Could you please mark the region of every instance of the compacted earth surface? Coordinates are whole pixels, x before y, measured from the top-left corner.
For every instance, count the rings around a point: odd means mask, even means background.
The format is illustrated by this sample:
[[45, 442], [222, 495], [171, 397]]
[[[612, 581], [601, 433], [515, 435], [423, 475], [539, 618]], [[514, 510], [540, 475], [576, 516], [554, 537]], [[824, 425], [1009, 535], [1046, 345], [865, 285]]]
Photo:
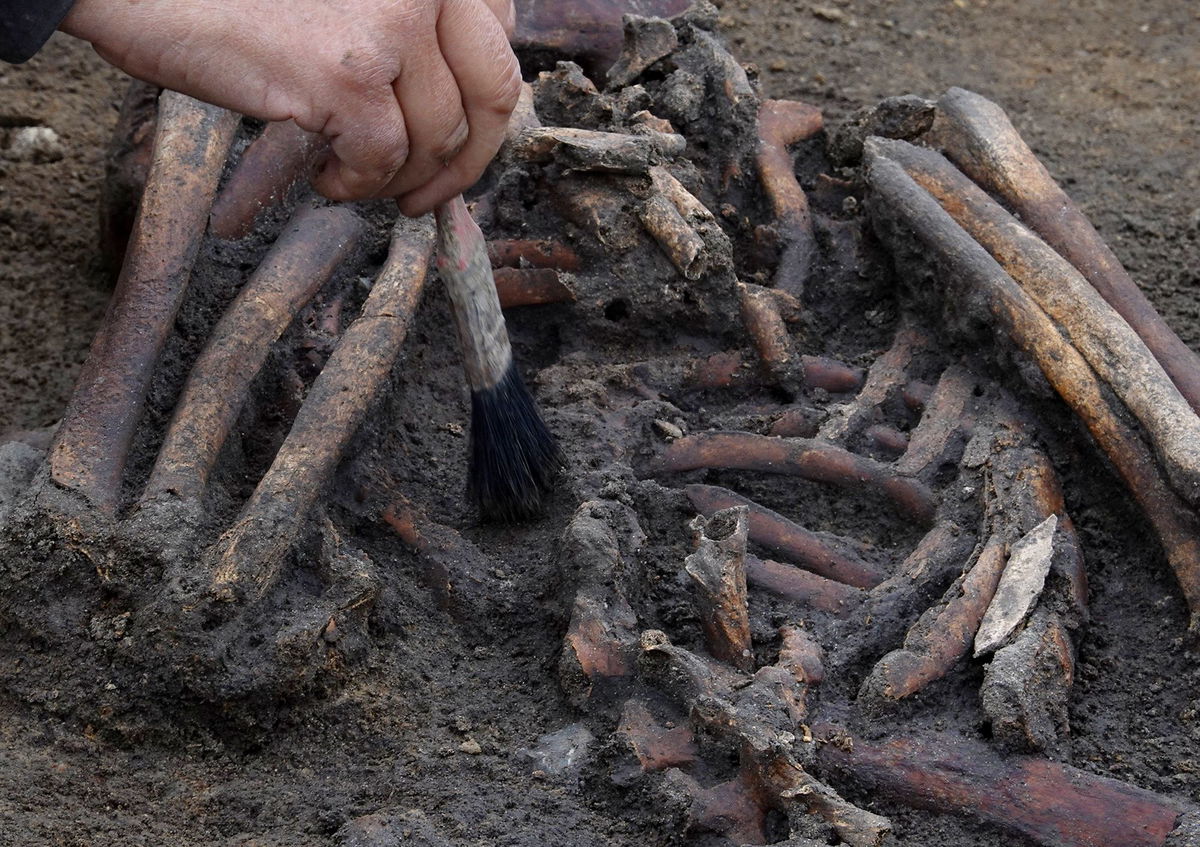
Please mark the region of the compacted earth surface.
[[[702, 827], [683, 832], [684, 815], [648, 786], [614, 779], [613, 704], [584, 708], [560, 685], [560, 651], [579, 574], [559, 542], [581, 499], [600, 497], [640, 515], [640, 621], [694, 647], [699, 631], [681, 574], [692, 512], [679, 491], [614, 471], [621, 461], [640, 470], [671, 433], [768, 422], [752, 398], [710, 396], [632, 407], [623, 364], [742, 345], [732, 317], [686, 314], [689, 298], [672, 296], [657, 321], [649, 282], [645, 290], [510, 312], [515, 347], [569, 458], [563, 484], [540, 521], [510, 527], [480, 526], [463, 497], [467, 408], [444, 295], [430, 292], [416, 319], [393, 381], [330, 487], [327, 516], [384, 574], [365, 649], [314, 688], [227, 705], [157, 679], [147, 690], [99, 649], [60, 638], [37, 639], [0, 619], [0, 845], [632, 844], [735, 843]], [[881, 2], [727, 1], [719, 5], [718, 32], [769, 97], [803, 100], [822, 109], [828, 126], [892, 94], [936, 97], [952, 85], [972, 89], [999, 103], [1185, 342], [1200, 347], [1200, 110], [1200, 12], [1183, 3]], [[107, 299], [113, 275], [100, 250], [98, 214], [105, 155], [127, 80], [74, 40], [59, 36], [28, 65], [0, 70], [0, 434], [39, 432], [58, 421]], [[1090, 621], [1080, 634], [1067, 740], [1052, 749], [1053, 758], [1178, 799], [1200, 795], [1200, 673], [1184, 639], [1188, 612], [1149, 527], [1092, 446], [1055, 403], [1034, 401], [1080, 537], [1090, 585]], [[462, 614], [449, 613], [413, 576], [420, 564], [379, 516], [403, 496], [485, 552], [503, 597]], [[875, 263], [854, 283], [849, 316], [835, 315], [836, 292], [816, 293], [804, 350], [866, 366], [887, 347], [900, 319], [889, 269]], [[830, 497], [816, 486], [719, 474], [686, 479], [732, 486], [812, 524], [906, 552], [920, 536], [869, 498]], [[233, 252], [204, 248], [197, 296], [187, 303], [150, 402], [149, 420], [159, 426], [213, 314], [266, 249], [252, 238]], [[983, 670], [971, 663], [930, 688], [915, 704], [878, 718], [882, 734], [949, 730], [984, 737], [976, 698]], [[1028, 843], [981, 821], [920, 811], [844, 786], [854, 803], [892, 819], [899, 844], [988, 845]], [[217, 521], [229, 519], [277, 445], [278, 411], [260, 402], [261, 439], [242, 420], [244, 460], [217, 471], [232, 500], [213, 505]], [[556, 224], [539, 206], [523, 233], [503, 203], [495, 214], [506, 235], [553, 235]], [[48, 126], [59, 139], [37, 155], [18, 154], [11, 141], [28, 126]], [[756, 630], [788, 621], [789, 609], [753, 597]], [[384, 249], [378, 225], [358, 256], [362, 269], [377, 266]], [[154, 444], [136, 442], [132, 475], [145, 475]], [[801, 150], [801, 172], [822, 167], [819, 139]], [[766, 387], [764, 405], [777, 410], [786, 398]], [[673, 273], [660, 255], [645, 277]], [[603, 254], [579, 248], [588, 263], [604, 262]], [[724, 302], [697, 289], [706, 309]], [[354, 307], [363, 293], [344, 280]]]

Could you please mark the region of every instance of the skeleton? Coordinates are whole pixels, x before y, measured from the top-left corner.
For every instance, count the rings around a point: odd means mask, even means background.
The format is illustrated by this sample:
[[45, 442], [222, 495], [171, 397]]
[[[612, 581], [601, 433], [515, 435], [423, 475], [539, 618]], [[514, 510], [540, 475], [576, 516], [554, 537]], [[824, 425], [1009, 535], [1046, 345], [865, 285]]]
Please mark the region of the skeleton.
[[[561, 558], [574, 595], [559, 672], [564, 689], [579, 707], [610, 726], [627, 758], [613, 765], [614, 780], [652, 781], [683, 827], [749, 842], [884, 844], [891, 822], [845, 800], [827, 783], [876, 785], [911, 803], [976, 813], [1045, 844], [1173, 844], [1195, 836], [1195, 811], [1182, 802], [1040, 760], [1064, 741], [1077, 631], [1088, 619], [1082, 550], [1034, 414], [985, 352], [957, 353], [936, 335], [947, 328], [965, 345], [990, 332], [1037, 389], [1049, 387], [1083, 423], [1153, 525], [1194, 614], [1198, 611], [1200, 366], [1152, 310], [992, 103], [955, 89], [937, 101], [890, 99], [828, 136], [827, 156], [854, 170], [853, 181], [821, 176], [811, 199], [797, 180], [789, 145], [817, 143], [823, 119], [806, 104], [761, 99], [745, 72], [712, 36], [712, 10], [700, 7], [671, 20], [630, 17], [605, 90], [565, 62], [528, 88], [477, 214], [487, 227], [520, 235], [491, 243], [505, 306], [574, 302], [598, 346], [603, 322], [679, 323], [704, 341], [682, 355], [653, 344], [645, 360], [583, 367], [564, 359], [539, 376], [561, 430], [621, 432], [605, 442], [565, 438], [578, 461], [564, 496], [583, 502], [565, 527]], [[371, 648], [366, 623], [383, 584], [376, 565], [330, 517], [321, 497], [381, 396], [420, 305], [434, 239], [428, 221], [395, 223], [383, 262], [365, 259], [359, 241], [382, 242], [381, 212], [310, 206], [299, 178], [320, 143], [288, 125], [270, 126], [247, 145], [237, 117], [167, 92], [159, 98], [151, 164], [109, 314], [46, 456], [6, 512], [0, 617], [50, 650], [64, 650], [87, 631], [107, 659], [136, 667], [149, 687], [208, 702], [260, 702], [308, 690]], [[281, 221], [279, 205], [296, 210], [193, 358], [168, 423], [143, 414], [196, 261], [219, 262], [223, 246]], [[506, 586], [481, 550], [413, 502], [396, 498], [377, 516], [422, 562], [421, 577], [447, 609], [476, 616], [504, 606]], [[991, 658], [979, 695], [997, 745], [1023, 754], [1001, 762], [989, 748], [940, 741], [863, 739], [870, 715], [898, 707], [979, 655]], [[870, 221], [906, 283], [900, 320], [883, 315], [875, 338], [885, 350], [863, 369], [820, 354], [808, 330], [830, 306], [850, 271], [886, 261], [862, 239]], [[703, 632], [674, 633], [639, 572], [637, 550], [654, 541], [636, 504], [660, 496], [698, 514], [687, 568]], [[781, 473], [866, 498], [884, 526], [872, 539], [812, 530], [725, 485]], [[273, 355], [286, 417], [249, 492], [221, 472], [230, 434]], [[519, 231], [525, 201], [553, 210], [573, 237]], [[1085, 826], [1063, 835], [1042, 814], [1056, 794]], [[714, 405], [718, 429], [689, 434], [698, 396]], [[157, 444], [152, 467], [126, 467], [134, 440]], [[1126, 810], [1115, 823], [1087, 816], [1089, 796]], [[1002, 809], [971, 781], [1015, 785]], [[374, 264], [374, 282], [363, 300], [354, 275]], [[789, 622], [766, 630], [760, 602]], [[870, 217], [833, 213], [865, 200]], [[362, 300], [360, 315], [343, 329], [342, 313]], [[1122, 819], [1153, 822], [1128, 833]], [[232, 144], [234, 166], [218, 192]]]

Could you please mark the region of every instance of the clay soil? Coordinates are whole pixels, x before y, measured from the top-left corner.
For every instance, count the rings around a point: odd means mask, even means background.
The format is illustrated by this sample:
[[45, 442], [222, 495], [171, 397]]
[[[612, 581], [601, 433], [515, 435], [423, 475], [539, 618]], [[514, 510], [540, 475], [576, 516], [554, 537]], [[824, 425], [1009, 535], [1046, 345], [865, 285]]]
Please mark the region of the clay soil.
[[[568, 600], [555, 577], [554, 545], [576, 504], [560, 497], [543, 523], [521, 528], [476, 530], [457, 493], [462, 487], [461, 400], [453, 355], [406, 358], [396, 397], [382, 409], [401, 422], [393, 438], [376, 419], [362, 438], [364, 453], [340, 471], [339, 486], [352, 479], [417, 497], [444, 523], [461, 527], [484, 549], [500, 551], [520, 608], [494, 628], [464, 628], [400, 578], [389, 582], [391, 614], [373, 622], [374, 650], [343, 686], [232, 723], [212, 714], [172, 723], [170, 703], [159, 703], [152, 721], [127, 716], [106, 727], [103, 709], [80, 698], [102, 672], [79, 664], [22, 684], [19, 654], [1, 651], [8, 688], [0, 696], [0, 845], [349, 845], [342, 828], [350, 819], [388, 809], [409, 843], [436, 845], [659, 845], [687, 843], [660, 811], [583, 770], [581, 777], [547, 777], [521, 752], [544, 735], [590, 719], [567, 703], [555, 671]], [[888, 95], [911, 93], [932, 97], [955, 84], [997, 100], [1185, 341], [1200, 347], [1200, 108], [1200, 12], [1186, 2], [990, 2], [725, 0], [720, 27], [736, 57], [756, 65], [768, 96], [806, 100], [824, 109], [828, 123]], [[60, 36], [27, 66], [0, 68], [0, 127], [43, 124], [59, 133], [66, 156], [52, 163], [0, 160], [0, 432], [44, 429], [57, 421], [104, 307], [111, 278], [99, 252], [97, 214], [105, 149], [127, 80], [78, 43]], [[1053, 452], [1088, 561], [1092, 620], [1081, 640], [1068, 746], [1055, 755], [1085, 769], [1183, 799], [1200, 796], [1200, 673], [1183, 643], [1187, 612], [1154, 540], [1133, 505], [1083, 441], [1068, 432]], [[971, 819], [936, 816], [852, 792], [851, 799], [894, 820], [899, 844], [967, 847], [1026, 843]], [[970, 719], [954, 714], [979, 675], [967, 673], [911, 711], [889, 718], [900, 733], [908, 722], [970, 731]], [[512, 320], [518, 348], [531, 369], [580, 352], [548, 319], [516, 315]], [[646, 567], [665, 578], [686, 549], [679, 497], [637, 505], [652, 514], [647, 528], [669, 535]], [[343, 502], [340, 517], [377, 561], [405, 567], [389, 533]], [[414, 328], [413, 350], [438, 349], [429, 340], [446, 337], [445, 304], [438, 298]], [[401, 477], [378, 478], [382, 453], [406, 450], [413, 467]], [[629, 338], [616, 332], [604, 352], [609, 362], [636, 361], [647, 354], [618, 347]], [[566, 406], [587, 391], [550, 382], [547, 402]], [[572, 431], [571, 457], [586, 462], [586, 435]], [[33, 696], [42, 679], [58, 678], [64, 688], [45, 687]]]

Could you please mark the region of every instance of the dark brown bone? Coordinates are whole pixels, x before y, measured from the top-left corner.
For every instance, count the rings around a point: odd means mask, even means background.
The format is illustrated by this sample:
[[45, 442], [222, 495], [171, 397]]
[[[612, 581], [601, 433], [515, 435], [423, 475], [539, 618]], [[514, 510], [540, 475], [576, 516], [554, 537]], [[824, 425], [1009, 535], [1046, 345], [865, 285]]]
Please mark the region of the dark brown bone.
[[845, 624], [854, 634], [842, 640], [834, 650], [831, 664], [839, 669], [864, 659], [875, 659], [894, 648], [914, 621], [939, 597], [962, 572], [972, 555], [976, 542], [976, 536], [945, 520], [928, 531], [890, 577], [868, 592], [865, 602], [853, 610]]
[[932, 524], [936, 505], [931, 491], [921, 482], [897, 475], [889, 467], [818, 439], [782, 439], [742, 432], [725, 432], [715, 431], [686, 437], [671, 443], [648, 471], [652, 476], [701, 469], [734, 469], [786, 474], [845, 487], [874, 489], [887, 496], [902, 513], [924, 525]]
[[389, 376], [422, 293], [433, 246], [433, 230], [428, 218], [415, 222], [400, 221], [394, 232], [389, 253], [358, 319], [348, 329], [315, 382], [278, 453], [233, 526], [224, 533], [211, 552], [214, 590], [218, 598], [231, 599], [239, 593], [252, 599], [262, 596], [277, 580], [284, 557], [340, 459], [344, 449]]
[[957, 461], [956, 446], [961, 450], [970, 427], [968, 407], [977, 383], [976, 378], [965, 368], [954, 366], [944, 371], [926, 405], [922, 418], [912, 433], [904, 455], [895, 464], [899, 472], [915, 476], [927, 471], [934, 473], [947, 461]]
[[745, 563], [748, 530], [747, 507], [736, 506], [714, 513], [710, 519], [699, 517], [690, 524], [696, 535], [696, 550], [686, 558], [685, 570], [693, 582], [696, 607], [709, 652], [715, 657], [742, 670], [752, 670], [754, 661], [749, 624]]
[[96, 335], [49, 454], [50, 475], [57, 484], [82, 494], [92, 505], [109, 514], [116, 510], [127, 455], [154, 369], [180, 307], [205, 228], [208, 211], [238, 123], [238, 116], [173, 92], [164, 92], [160, 99], [154, 158], [122, 271], [102, 325]]
[[823, 577], [855, 587], [871, 588], [886, 578], [882, 571], [856, 554], [849, 542], [833, 543], [778, 514], [729, 490], [715, 486], [693, 484], [685, 487], [685, 492], [695, 508], [702, 514], [709, 516], [720, 510], [740, 505], [748, 508], [749, 540], [764, 547], [787, 560]]
[[968, 573], [961, 577], [947, 593], [942, 604], [926, 611], [906, 636], [903, 648], [889, 653], [878, 662], [863, 686], [860, 696], [900, 699], [909, 696], [933, 681], [946, 675], [957, 661], [967, 654], [983, 614], [991, 600], [1005, 563], [1005, 544], [994, 536], [984, 548]]
[[575, 59], [597, 69], [605, 68], [617, 58], [623, 45], [622, 16], [627, 13], [650, 17], [665, 17], [682, 12], [690, 6], [690, 0], [565, 0], [517, 0], [517, 26], [512, 40], [515, 47], [522, 50], [544, 51]]
[[170, 492], [184, 500], [201, 497], [210, 471], [236, 418], [251, 384], [265, 361], [271, 346], [354, 247], [362, 230], [361, 222], [350, 210], [339, 207], [305, 208], [294, 217], [219, 322], [190, 372], [143, 496], [145, 501]]
[[851, 738], [831, 726], [816, 727], [819, 736], [830, 740], [819, 747], [819, 763], [842, 780], [868, 791], [882, 793], [907, 805], [969, 815], [1048, 847], [1165, 847], [1184, 812], [1191, 810], [1185, 804], [1113, 779], [1040, 758], [1020, 756], [1001, 757], [985, 745], [949, 735], [899, 739], [876, 743]]
[[1114, 412], [1095, 373], [1032, 300], [974, 240], [896, 163], [882, 156], [872, 139], [867, 145], [868, 179], [877, 199], [893, 217], [914, 231], [924, 248], [984, 303], [988, 312], [1014, 344], [1032, 358], [1053, 387], [1084, 424], [1115, 467], [1153, 526], [1179, 581], [1193, 615], [1193, 633], [1200, 624], [1200, 524], [1194, 511], [1171, 490], [1144, 442]]
[[293, 185], [304, 177], [326, 143], [322, 136], [303, 130], [292, 121], [268, 123], [260, 135], [246, 148], [223, 189], [214, 202], [210, 219], [210, 230], [217, 238], [234, 239], [245, 237], [251, 232], [258, 217], [263, 211], [280, 203]]
[[746, 560], [747, 582], [754, 587], [767, 591], [796, 603], [832, 614], [838, 617], [844, 617], [866, 598], [866, 592], [843, 583], [822, 577], [791, 565], [747, 555]]
[[578, 254], [570, 247], [560, 242], [547, 239], [500, 239], [487, 241], [488, 256], [494, 268], [519, 268], [523, 267], [546, 268], [568, 271], [578, 271], [581, 265]]
[[808, 200], [795, 175], [795, 167], [787, 146], [812, 137], [823, 129], [823, 119], [819, 109], [804, 103], [792, 101], [764, 100], [759, 108], [758, 121], [759, 146], [757, 161], [760, 180], [771, 202], [774, 215], [782, 237], [783, 247], [774, 281], [776, 287], [797, 297], [803, 293], [816, 258], [817, 247]]
[[557, 270], [550, 268], [506, 268], [494, 269], [493, 276], [501, 307], [505, 309], [531, 305], [542, 305], [576, 301], [576, 296], [573, 290], [561, 281]]
[[105, 265], [115, 271], [120, 268], [145, 186], [153, 154], [160, 88], [134, 79], [126, 90], [105, 160], [105, 177], [100, 206], [100, 243]]
[[1016, 131], [1000, 107], [977, 94], [954, 87], [939, 99], [932, 137], [961, 170], [979, 184], [998, 196], [1052, 247], [1078, 269], [1144, 341], [1191, 406], [1200, 414], [1200, 357], [1180, 340], [1149, 302], [1084, 215], [1059, 186]]
[[1070, 342], [1141, 423], [1176, 490], [1193, 504], [1200, 502], [1200, 421], [1143, 341], [1070, 264], [989, 197], [938, 153], [902, 142], [881, 140], [874, 142], [881, 154], [899, 163], [920, 186], [930, 193], [960, 226], [985, 249], [1065, 333]]
[[862, 389], [856, 397], [833, 410], [829, 418], [820, 428], [821, 437], [831, 441], [847, 442], [855, 437], [868, 425], [876, 422], [886, 404], [899, 393], [908, 382], [907, 370], [917, 352], [926, 347], [930, 341], [924, 334], [912, 328], [906, 327], [897, 332], [889, 349], [871, 364]]
[[503, 598], [504, 586], [493, 574], [494, 566], [487, 556], [455, 529], [435, 522], [418, 506], [404, 497], [387, 507], [382, 518], [396, 534], [417, 555], [418, 579], [432, 590], [439, 606], [455, 617], [490, 613]]

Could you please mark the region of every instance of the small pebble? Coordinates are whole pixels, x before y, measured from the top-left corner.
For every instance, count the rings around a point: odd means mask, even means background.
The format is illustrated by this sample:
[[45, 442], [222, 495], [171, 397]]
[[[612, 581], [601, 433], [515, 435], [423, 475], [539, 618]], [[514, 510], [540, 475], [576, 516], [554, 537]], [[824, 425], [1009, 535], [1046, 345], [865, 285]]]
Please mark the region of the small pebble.
[[470, 755], [479, 755], [483, 752], [480, 744], [472, 738], [469, 738], [459, 745], [459, 750], [463, 753]]
[[26, 161], [35, 164], [41, 164], [61, 160], [65, 154], [64, 147], [57, 133], [49, 127], [38, 126], [18, 127], [11, 131], [5, 153], [6, 157], [16, 161]]
[[660, 419], [656, 419], [653, 423], [656, 430], [664, 437], [671, 440], [678, 439], [683, 437], [683, 432], [680, 427], [668, 421]]
[[845, 21], [846, 17], [844, 12], [835, 8], [823, 6], [814, 6], [811, 13], [818, 19], [830, 22], [840, 23]]

